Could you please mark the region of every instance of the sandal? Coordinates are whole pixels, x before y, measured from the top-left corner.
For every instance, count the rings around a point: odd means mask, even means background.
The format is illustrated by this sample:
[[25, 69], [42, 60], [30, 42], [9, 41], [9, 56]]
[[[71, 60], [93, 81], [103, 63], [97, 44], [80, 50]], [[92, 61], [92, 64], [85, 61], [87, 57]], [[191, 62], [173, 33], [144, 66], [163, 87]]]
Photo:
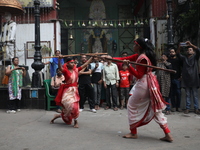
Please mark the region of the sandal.
[[116, 107], [113, 108], [114, 111], [118, 111], [118, 108]]
[[108, 110], [110, 108], [107, 106], [103, 109]]
[[169, 115], [171, 114], [170, 111], [165, 111], [167, 112], [164, 114]]

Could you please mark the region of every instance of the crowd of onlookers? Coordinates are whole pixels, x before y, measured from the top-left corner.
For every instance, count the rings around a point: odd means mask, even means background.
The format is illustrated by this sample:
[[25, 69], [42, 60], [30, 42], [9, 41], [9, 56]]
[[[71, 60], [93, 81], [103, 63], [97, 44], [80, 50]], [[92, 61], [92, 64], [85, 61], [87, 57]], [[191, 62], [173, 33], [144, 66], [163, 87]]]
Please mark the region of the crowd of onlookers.
[[[82, 69], [79, 73], [78, 87], [80, 98], [79, 104], [80, 106], [80, 112], [84, 111], [84, 106], [87, 99], [91, 111], [95, 112], [98, 110], [105, 104], [104, 110], [106, 110], [111, 108], [115, 111], [126, 108], [126, 105], [130, 94], [131, 94], [130, 90], [134, 84], [136, 78], [130, 74], [129, 69], [127, 64], [122, 62], [112, 62], [112, 60], [106, 59], [106, 60], [95, 56], [92, 63], [85, 68]], [[168, 102], [165, 112], [168, 116], [172, 112], [179, 111], [177, 112], [182, 112], [184, 109], [184, 113], [189, 113], [191, 106], [191, 101], [193, 97], [194, 109], [195, 114], [199, 114], [198, 94], [199, 80], [199, 73], [198, 62], [200, 49], [199, 49], [188, 41], [187, 40], [186, 55], [182, 55], [180, 52], [181, 47], [179, 46], [177, 50], [171, 48], [168, 53], [163, 53], [158, 60], [157, 67], [167, 69], [171, 69], [176, 71], [176, 73], [171, 73], [166, 71], [160, 70], [155, 70], [155, 73], [159, 82], [162, 95], [165, 101]], [[51, 85], [53, 89], [58, 89], [60, 85], [64, 83], [64, 77], [58, 69], [56, 71], [56, 66], [51, 66]], [[181, 88], [184, 88], [186, 93], [186, 108], [185, 108], [181, 108]], [[82, 55], [79, 63], [77, 58], [74, 58], [76, 63], [77, 67], [83, 65], [87, 60], [87, 55]], [[57, 64], [56, 59], [50, 59], [50, 61], [46, 63]], [[120, 57], [127, 57], [128, 53], [124, 51]], [[56, 56], [60, 56], [60, 51], [56, 51]], [[53, 69], [56, 74], [52, 73]], [[64, 60], [61, 62], [64, 63]]]
[[[184, 114], [188, 114], [191, 108], [191, 102], [193, 99], [194, 111], [197, 114], [199, 114], [198, 94], [199, 82], [199, 69], [198, 64], [200, 49], [191, 43], [192, 42], [187, 41], [186, 43], [187, 47], [182, 47], [179, 45], [178, 49], [171, 48], [168, 53], [163, 53], [160, 60], [158, 61], [157, 66], [162, 67], [160, 68], [172, 69], [176, 71], [176, 73], [169, 73], [164, 71], [158, 70], [157, 71], [157, 78], [159, 82], [161, 91], [163, 97], [169, 104], [166, 109], [166, 114], [170, 114], [170, 112], [179, 111], [177, 112], [182, 112], [184, 108], [181, 108], [181, 101], [184, 99], [181, 99], [181, 88], [185, 89], [186, 96], [185, 101], [186, 99]], [[182, 48], [185, 53], [186, 50], [186, 55], [183, 55], [179, 52]]]
[[[87, 99], [91, 112], [95, 112], [100, 109], [103, 105], [103, 103], [106, 103], [105, 110], [112, 108], [115, 111], [117, 111], [119, 106], [122, 110], [126, 106], [129, 95], [130, 87], [132, 81], [131, 76], [128, 70], [128, 65], [121, 63], [114, 63], [110, 60], [106, 61], [95, 56], [92, 63], [90, 63], [87, 67], [82, 69], [79, 73], [78, 87], [80, 98], [79, 105], [80, 103], [80, 112], [84, 111], [84, 105]], [[64, 77], [58, 68], [53, 70], [57, 73], [51, 73], [51, 93], [56, 95], [56, 92], [60, 85], [64, 83]], [[82, 55], [80, 59], [80, 63], [75, 57], [76, 66], [79, 67], [87, 61], [87, 55]], [[54, 60], [50, 59], [51, 60], [45, 64], [53, 64]], [[60, 55], [60, 51], [56, 51], [56, 56]], [[126, 51], [122, 56], [127, 56]], [[57, 68], [56, 67], [54, 62], [54, 67], [51, 66], [51, 68]], [[119, 101], [117, 100], [119, 96]], [[59, 107], [58, 110], [60, 112]]]

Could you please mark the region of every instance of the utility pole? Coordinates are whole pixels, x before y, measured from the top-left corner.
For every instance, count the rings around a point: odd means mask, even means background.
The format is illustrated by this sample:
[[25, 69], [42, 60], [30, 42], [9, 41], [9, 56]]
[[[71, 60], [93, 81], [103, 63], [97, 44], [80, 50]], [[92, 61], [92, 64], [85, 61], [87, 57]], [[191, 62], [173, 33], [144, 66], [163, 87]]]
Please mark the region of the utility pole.
[[36, 88], [40, 88], [41, 86], [41, 76], [40, 72], [44, 67], [44, 65], [41, 60], [42, 60], [42, 56], [40, 50], [41, 50], [40, 39], [40, 6], [39, 8], [40, 4], [40, 1], [38, 0], [34, 0], [34, 7], [35, 23], [35, 45], [34, 49], [35, 47], [34, 61], [31, 66], [35, 71], [32, 76], [32, 82], [31, 87]]
[[172, 0], [167, 0], [168, 12], [168, 13], [167, 17], [168, 15], [167, 20], [167, 28], [168, 40], [167, 45], [168, 43], [168, 49], [171, 47], [175, 46], [174, 45], [173, 31], [173, 27], [172, 14]]

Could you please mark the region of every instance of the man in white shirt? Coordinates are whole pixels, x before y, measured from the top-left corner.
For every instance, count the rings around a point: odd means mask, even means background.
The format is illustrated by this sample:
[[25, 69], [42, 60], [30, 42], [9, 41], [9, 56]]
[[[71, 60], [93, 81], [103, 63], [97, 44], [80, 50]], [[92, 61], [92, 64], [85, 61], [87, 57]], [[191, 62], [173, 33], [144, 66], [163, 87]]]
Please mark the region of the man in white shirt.
[[[104, 66], [103, 73], [103, 78], [104, 86], [106, 90], [106, 101], [107, 105], [105, 109], [106, 110], [110, 108], [111, 108], [110, 91], [111, 89], [112, 99], [113, 110], [116, 111], [118, 110], [117, 105], [117, 88], [119, 84], [120, 83], [118, 83], [120, 79], [119, 74], [118, 68], [116, 64], [112, 63], [111, 59], [110, 61], [109, 59], [107, 62], [107, 65]], [[112, 58], [110, 55], [108, 58]]]
[[93, 85], [94, 92], [95, 108], [97, 110], [99, 109], [101, 94], [102, 77], [103, 63], [99, 62], [99, 61], [98, 57], [95, 57], [93, 58], [94, 60], [90, 65], [92, 72], [91, 82]]

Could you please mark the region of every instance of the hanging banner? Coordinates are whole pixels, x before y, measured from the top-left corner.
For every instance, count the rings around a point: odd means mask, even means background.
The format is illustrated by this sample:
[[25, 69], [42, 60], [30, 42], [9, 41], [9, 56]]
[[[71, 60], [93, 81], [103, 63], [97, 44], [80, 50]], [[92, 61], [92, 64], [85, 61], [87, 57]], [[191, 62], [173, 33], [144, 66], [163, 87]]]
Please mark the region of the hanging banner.
[[[21, 3], [22, 7], [28, 8], [29, 7], [34, 7], [34, 0], [17, 0]], [[53, 7], [53, 0], [40, 0], [40, 7]]]

